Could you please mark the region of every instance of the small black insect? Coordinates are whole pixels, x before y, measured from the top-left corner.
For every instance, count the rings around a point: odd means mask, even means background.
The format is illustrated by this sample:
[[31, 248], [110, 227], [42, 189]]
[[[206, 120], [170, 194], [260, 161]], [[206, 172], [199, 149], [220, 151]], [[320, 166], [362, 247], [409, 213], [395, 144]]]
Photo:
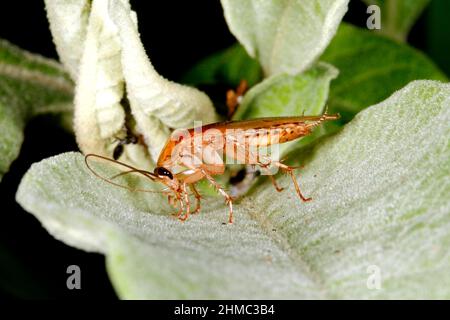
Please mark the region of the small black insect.
[[134, 144], [138, 143], [138, 138], [135, 136], [127, 132], [127, 135], [123, 138], [122, 139], [116, 138], [116, 139], [118, 142], [116, 146], [113, 151], [113, 158], [114, 160], [118, 160], [123, 153], [124, 149], [124, 145], [130, 144]]

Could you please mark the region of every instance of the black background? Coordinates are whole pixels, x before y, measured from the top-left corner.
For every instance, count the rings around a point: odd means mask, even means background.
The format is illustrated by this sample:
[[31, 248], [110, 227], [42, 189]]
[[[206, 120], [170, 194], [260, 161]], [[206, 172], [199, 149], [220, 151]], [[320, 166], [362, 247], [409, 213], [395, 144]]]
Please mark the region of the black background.
[[[15, 200], [15, 193], [21, 178], [31, 164], [53, 155], [77, 149], [74, 137], [62, 129], [50, 118], [43, 116], [31, 120], [26, 129], [25, 138], [20, 155], [4, 178], [0, 185], [1, 204], [0, 241], [0, 296], [11, 298], [117, 298], [107, 276], [103, 256], [77, 250], [53, 239], [33, 216], [22, 210]], [[132, 4], [138, 15], [139, 29], [148, 54], [157, 71], [167, 78], [176, 81], [193, 63], [214, 52], [227, 47], [235, 42], [226, 25], [219, 0], [171, 1], [142, 1], [134, 0]], [[6, 39], [24, 49], [49, 57], [57, 59], [45, 14], [43, 1], [16, 0], [2, 2], [0, 9], [0, 38]], [[442, 12], [443, 7], [449, 8], [447, 0], [433, 0], [432, 5], [422, 16], [410, 35], [409, 42], [414, 46], [430, 54], [443, 70], [450, 71], [450, 65], [448, 60], [450, 32], [447, 16], [450, 12]], [[364, 27], [367, 17], [365, 4], [357, 0], [352, 0], [345, 20]], [[82, 274], [82, 290], [67, 290], [66, 285], [66, 268], [72, 264], [80, 265]], [[426, 37], [432, 31], [433, 36]]]

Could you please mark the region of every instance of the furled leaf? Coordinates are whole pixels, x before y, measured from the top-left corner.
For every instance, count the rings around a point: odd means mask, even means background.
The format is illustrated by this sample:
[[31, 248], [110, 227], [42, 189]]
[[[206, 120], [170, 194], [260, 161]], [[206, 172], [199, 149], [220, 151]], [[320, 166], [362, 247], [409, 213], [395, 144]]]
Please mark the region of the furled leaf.
[[91, 8], [91, 0], [45, 0], [45, 6], [50, 27], [59, 57], [75, 82], [78, 77], [78, 73], [82, 55], [84, 49], [83, 44], [86, 39], [88, 21]]
[[[77, 87], [75, 99], [75, 116], [74, 120], [75, 132], [78, 144], [81, 150], [86, 153], [93, 152], [107, 156], [111, 154], [116, 142], [115, 137], [120, 135], [125, 123], [125, 112], [121, 102], [124, 95], [124, 82], [120, 55], [121, 51], [120, 41], [117, 35], [117, 31], [108, 13], [108, 1], [93, 1], [90, 7], [88, 23], [85, 34], [84, 39], [80, 39], [78, 43], [64, 43], [65, 50], [70, 52], [72, 47], [82, 47], [77, 80]], [[124, 151], [125, 161], [128, 160], [128, 148]], [[143, 148], [140, 153], [144, 153], [141, 157], [146, 157]], [[62, 8], [66, 5], [61, 3]]]
[[[21, 182], [17, 195], [18, 202], [37, 217], [52, 235], [70, 245], [106, 254], [108, 271], [121, 298], [373, 298], [450, 298], [450, 255], [448, 249], [450, 242], [449, 157], [450, 85], [431, 81], [418, 81], [409, 85], [385, 101], [362, 112], [340, 132], [321, 141], [307, 153], [297, 154], [305, 166], [301, 171], [300, 184], [305, 194], [314, 199], [304, 204], [297, 198], [288, 177], [279, 178], [280, 183], [289, 188], [278, 194], [266, 180], [235, 206], [235, 224], [223, 224], [227, 217], [226, 205], [216, 199], [206, 201], [200, 214], [183, 223], [171, 218], [166, 200], [156, 194], [133, 193], [105, 183], [89, 173], [80, 154], [69, 153], [54, 157], [33, 165]], [[377, 290], [373, 277], [378, 278], [380, 286]], [[104, 170], [113, 170], [99, 165]]]
[[343, 121], [348, 121], [361, 110], [369, 106], [384, 100], [397, 90], [403, 87], [411, 81], [421, 79], [439, 80], [447, 81], [446, 76], [423, 54], [417, 50], [366, 30], [361, 29], [348, 24], [342, 24], [332, 42], [323, 55], [321, 59], [332, 64], [338, 68], [340, 72], [338, 78], [331, 83], [329, 102], [331, 111], [339, 111], [344, 117]]
[[46, 113], [64, 113], [70, 115], [72, 110], [73, 85], [67, 74], [57, 62], [22, 50], [4, 40], [0, 40], [0, 180], [8, 170], [10, 165], [18, 156], [23, 139], [23, 131], [28, 120], [35, 115]]
[[[217, 119], [212, 103], [207, 95], [197, 89], [170, 81], [164, 78], [156, 72], [146, 54], [138, 33], [134, 14], [131, 10], [119, 2], [110, 1], [110, 14], [118, 29], [122, 49], [121, 58], [124, 76], [133, 115], [140, 130], [146, 139], [147, 145], [155, 146], [149, 151], [155, 159], [166, 142], [167, 135], [162, 139], [162, 134], [158, 132], [162, 126], [165, 132], [170, 128], [188, 128], [194, 126], [194, 121], [201, 121], [205, 124], [213, 122]], [[158, 134], [161, 138], [157, 139]]]
[[369, 5], [376, 5], [380, 8], [381, 18], [381, 27], [380, 32], [396, 40], [405, 42], [408, 34], [413, 25], [430, 1], [431, 0], [363, 0]]
[[197, 86], [200, 85], [209, 85], [224, 84], [233, 88], [238, 86], [241, 80], [246, 80], [251, 87], [261, 80], [262, 76], [262, 71], [258, 62], [249, 56], [243, 47], [239, 44], [235, 44], [235, 45], [214, 54], [202, 60], [186, 73], [182, 78], [182, 82]]
[[[132, 11], [128, 0], [112, 1], [94, 0], [91, 5], [84, 43], [77, 44], [83, 46], [81, 64], [78, 71], [77, 88], [75, 103], [75, 132], [80, 149], [85, 153], [95, 153], [111, 157], [117, 144], [117, 137], [126, 136], [126, 125], [146, 143], [125, 145], [121, 160], [142, 168], [148, 168], [157, 157], [167, 139], [171, 128], [192, 127], [194, 120], [201, 120], [206, 124], [216, 119], [211, 100], [203, 93], [194, 88], [177, 84], [165, 79], [155, 71], [146, 54], [138, 34], [136, 13]], [[76, 44], [67, 41], [68, 50]], [[128, 100], [131, 107], [125, 106]]]
[[286, 72], [292, 74], [296, 74], [310, 67], [327, 46], [329, 42], [334, 35], [341, 20], [347, 9], [348, 0], [313, 0], [309, 1], [295, 0], [270, 1], [258, 0], [241, 1], [237, 0], [221, 0], [227, 23], [231, 31], [252, 57], [256, 57], [261, 64], [266, 76]]

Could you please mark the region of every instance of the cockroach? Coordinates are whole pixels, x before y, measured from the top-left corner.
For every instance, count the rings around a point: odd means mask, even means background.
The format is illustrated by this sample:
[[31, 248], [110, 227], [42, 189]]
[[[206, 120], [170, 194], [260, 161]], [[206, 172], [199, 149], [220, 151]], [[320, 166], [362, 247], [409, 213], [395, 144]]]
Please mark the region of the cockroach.
[[226, 94], [226, 103], [228, 110], [228, 118], [231, 119], [240, 103], [241, 103], [243, 97], [248, 88], [248, 82], [244, 79], [242, 80], [241, 80], [236, 90], [231, 90], [233, 89], [228, 90]]
[[[166, 143], [160, 154], [153, 172], [141, 170], [115, 160], [93, 154], [88, 154], [85, 159], [89, 169], [93, 171], [88, 162], [88, 157], [97, 157], [114, 162], [129, 169], [111, 178], [134, 172], [140, 174], [153, 181], [162, 183], [166, 188], [163, 192], [168, 194], [168, 202], [179, 210], [174, 215], [183, 222], [192, 214], [200, 212], [201, 206], [201, 196], [195, 187], [196, 183], [205, 178], [224, 197], [229, 209], [228, 223], [233, 223], [233, 198], [215, 181], [214, 176], [223, 174], [225, 170], [225, 160], [230, 158], [242, 163], [257, 166], [263, 171], [269, 172], [268, 167], [275, 167], [290, 175], [297, 195], [304, 203], [312, 199], [303, 195], [293, 172], [295, 168], [266, 156], [262, 156], [258, 153], [259, 148], [288, 142], [309, 135], [315, 127], [319, 126], [324, 121], [335, 120], [339, 118], [339, 114], [331, 115], [326, 113], [317, 116], [278, 117], [253, 119], [254, 120], [229, 121], [210, 124], [181, 131], [174, 131]], [[193, 194], [196, 200], [196, 206], [192, 213], [189, 195], [189, 190]], [[268, 174], [275, 189], [279, 192], [283, 190], [278, 185], [273, 175]]]

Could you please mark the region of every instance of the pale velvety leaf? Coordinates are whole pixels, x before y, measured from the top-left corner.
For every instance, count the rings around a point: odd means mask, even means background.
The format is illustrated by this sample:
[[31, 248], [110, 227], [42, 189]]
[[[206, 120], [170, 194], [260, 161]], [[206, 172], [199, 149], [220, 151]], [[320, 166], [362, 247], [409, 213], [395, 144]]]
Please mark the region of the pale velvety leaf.
[[38, 114], [49, 113], [67, 114], [69, 118], [72, 112], [73, 85], [68, 75], [57, 62], [22, 50], [6, 41], [0, 39], [0, 180], [8, 170], [11, 163], [18, 156], [23, 139], [23, 133], [25, 125], [30, 118]]
[[[207, 123], [215, 120], [215, 113], [211, 102], [205, 94], [193, 88], [171, 82], [163, 78], [155, 71], [148, 58], [141, 43], [137, 29], [137, 19], [127, 0], [115, 1], [102, 1], [96, 0], [92, 3], [77, 86], [75, 116], [76, 137], [81, 150], [85, 153], [94, 153], [107, 156], [111, 156], [117, 143], [117, 137], [125, 136], [126, 111], [133, 120], [126, 120], [129, 126], [135, 120], [137, 134], [142, 136], [146, 147], [141, 144], [124, 145], [124, 152], [120, 160], [142, 168], [149, 168], [160, 152], [172, 128], [192, 127], [195, 119]], [[124, 98], [129, 100], [131, 110], [125, 110]]]
[[266, 75], [272, 75], [286, 72], [292, 74], [296, 74], [310, 67], [327, 46], [329, 42], [334, 35], [341, 20], [347, 9], [348, 0], [313, 0], [309, 1], [295, 0], [270, 1], [264, 0], [250, 0], [246, 1], [232, 0], [221, 0], [226, 20], [231, 31], [246, 49], [251, 56], [256, 57], [261, 64]]
[[[293, 76], [286, 74], [271, 77], [266, 79], [249, 90], [240, 104], [234, 117], [236, 119], [247, 119], [267, 117], [290, 116], [313, 115], [319, 115], [323, 113], [329, 93], [330, 82], [338, 76], [338, 70], [329, 64], [320, 62], [310, 69], [300, 74]], [[314, 135], [302, 139], [302, 144], [308, 143], [319, 136], [322, 131], [317, 128]], [[294, 142], [281, 145], [279, 150], [283, 153], [288, 149], [291, 144], [299, 145], [299, 140]]]
[[[75, 117], [74, 122], [77, 141], [80, 148], [84, 153], [95, 153], [106, 156], [111, 155], [115, 144], [115, 137], [123, 130], [125, 119], [125, 113], [121, 103], [124, 93], [124, 80], [121, 63], [121, 46], [117, 28], [109, 17], [108, 8], [108, 1], [92, 1], [85, 41], [77, 44], [83, 46], [83, 50], [77, 85], [75, 101]], [[138, 164], [127, 157], [128, 153], [124, 152], [126, 158], [122, 160]]]
[[330, 112], [340, 112], [343, 117], [343, 121], [348, 121], [361, 110], [369, 106], [382, 101], [388, 97], [395, 91], [403, 87], [413, 80], [424, 79], [448, 81], [446, 77], [429, 58], [419, 51], [406, 45], [401, 44], [369, 31], [358, 28], [348, 24], [342, 24], [330, 45], [320, 59], [332, 64], [338, 68], [341, 74], [332, 82], [329, 96]]
[[431, 0], [363, 0], [368, 5], [376, 5], [380, 8], [381, 16], [381, 29], [378, 31], [396, 40], [405, 42], [409, 32], [420, 15], [429, 3]]
[[86, 38], [88, 20], [92, 1], [88, 0], [45, 0], [45, 5], [52, 35], [60, 59], [71, 75], [72, 79], [76, 80], [78, 76], [78, 71], [84, 46], [83, 45]]
[[251, 88], [246, 94], [235, 115], [235, 119], [247, 119], [264, 117], [285, 116], [295, 116], [302, 115], [303, 111], [307, 115], [315, 115], [320, 114], [325, 104], [328, 95], [330, 82], [338, 76], [338, 70], [328, 63], [319, 63], [305, 72], [297, 75], [292, 75], [284, 74], [271, 77]]
[[[287, 176], [279, 177], [280, 184], [289, 188], [278, 194], [265, 179], [235, 206], [235, 221], [233, 225], [221, 224], [227, 220], [227, 210], [223, 202], [216, 199], [204, 200], [202, 213], [182, 223], [172, 218], [165, 198], [151, 193], [134, 193], [115, 187], [96, 178], [86, 169], [83, 157], [77, 153], [68, 153], [34, 164], [22, 180], [17, 195], [18, 202], [27, 210], [33, 213], [56, 238], [82, 249], [103, 252], [107, 257], [108, 272], [117, 291], [122, 298], [343, 298], [450, 298], [450, 292], [450, 199], [450, 150], [449, 146], [450, 128], [450, 85], [429, 81], [420, 81], [412, 83], [382, 103], [363, 111], [340, 132], [319, 142], [307, 152], [297, 154], [296, 161], [305, 165], [298, 176], [304, 193], [314, 199], [304, 204], [297, 197]], [[380, 289], [371, 288], [373, 274], [379, 275]], [[98, 164], [97, 168], [108, 172], [114, 169]], [[142, 179], [142, 185], [157, 188]]]
[[213, 122], [217, 119], [212, 103], [206, 94], [194, 88], [169, 81], [165, 79], [157, 73], [149, 61], [139, 37], [136, 24], [133, 20], [133, 15], [121, 2], [110, 2], [110, 8], [111, 16], [118, 27], [122, 49], [121, 55], [124, 75], [133, 114], [139, 128], [146, 139], [147, 144], [154, 159], [158, 156], [168, 137], [168, 128], [189, 128], [194, 126], [194, 121], [201, 121], [205, 124]]

